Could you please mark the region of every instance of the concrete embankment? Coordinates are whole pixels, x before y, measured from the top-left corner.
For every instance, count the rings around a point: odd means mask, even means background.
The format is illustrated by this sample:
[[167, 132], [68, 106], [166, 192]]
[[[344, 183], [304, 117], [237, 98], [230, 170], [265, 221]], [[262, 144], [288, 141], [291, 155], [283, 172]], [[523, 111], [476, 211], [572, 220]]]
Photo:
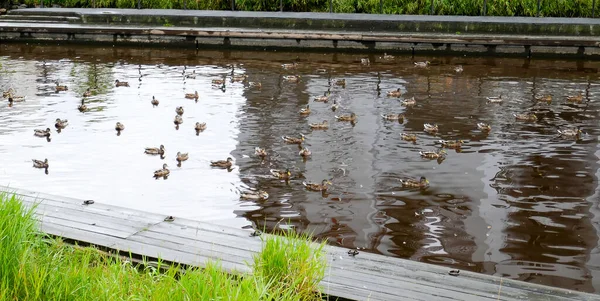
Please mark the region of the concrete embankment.
[[27, 42], [42, 41], [77, 42], [82, 43], [97, 42], [115, 44], [151, 44], [201, 48], [206, 47], [272, 48], [347, 51], [373, 51], [425, 53], [448, 53], [452, 54], [473, 53], [489, 55], [548, 56], [546, 55], [600, 58], [600, 19], [566, 18], [482, 17], [382, 15], [274, 12], [167, 10], [34, 8], [13, 10], [0, 18], [0, 42], [15, 41]]

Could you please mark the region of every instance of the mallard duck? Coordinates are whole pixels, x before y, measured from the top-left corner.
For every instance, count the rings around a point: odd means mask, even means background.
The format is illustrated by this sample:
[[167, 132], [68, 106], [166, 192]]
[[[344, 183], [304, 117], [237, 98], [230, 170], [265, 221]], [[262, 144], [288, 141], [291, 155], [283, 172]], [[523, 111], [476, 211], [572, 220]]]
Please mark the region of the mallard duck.
[[152, 98], [151, 103], [154, 107], [159, 105], [159, 100], [154, 97], [156, 96], [152, 96]]
[[324, 179], [320, 184], [318, 183], [305, 182], [301, 183], [306, 187], [306, 189], [314, 191], [327, 191], [329, 187], [329, 185], [333, 185], [332, 184], [329, 180]]
[[305, 105], [307, 106], [304, 108], [300, 109], [299, 114], [302, 115], [309, 115], [311, 112], [309, 105]]
[[115, 130], [119, 132], [124, 130], [124, 125], [122, 123], [118, 122], [117, 122], [115, 126]]
[[175, 110], [177, 114], [181, 116], [182, 115], [184, 114], [184, 110], [182, 106], [176, 107], [176, 110]]
[[395, 58], [395, 56], [387, 54], [388, 53], [384, 53], [383, 58], [385, 60], [390, 60]]
[[67, 91], [68, 89], [69, 88], [65, 85], [60, 85], [58, 81], [56, 82], [55, 83], [55, 88], [56, 92], [63, 91]]
[[289, 70], [290, 69], [294, 69], [296, 68], [298, 64], [295, 62], [291, 63], [282, 64], [282, 68], [285, 69]]
[[411, 98], [402, 100], [401, 105], [406, 106], [412, 106], [416, 104], [416, 100], [415, 100], [414, 96], [412, 97]]
[[44, 161], [33, 159], [32, 158], [33, 166], [33, 167], [38, 168], [48, 168], [49, 166], [48, 160], [47, 157]]
[[34, 131], [34, 135], [38, 137], [50, 137], [51, 133], [51, 132], [50, 128], [48, 128], [44, 130], [36, 129]]
[[454, 71], [457, 73], [460, 73], [464, 71], [463, 66], [461, 65], [456, 66], [454, 67]]
[[188, 160], [189, 156], [188, 153], [185, 153], [177, 152], [176, 159], [179, 163], [180, 162]]
[[195, 93], [187, 93], [185, 94], [185, 98], [190, 99], [196, 99], [196, 101], [199, 97], [198, 93], [196, 90]]
[[88, 97], [92, 96], [92, 92], [91, 92], [90, 88], [87, 88], [87, 89], [83, 94], [82, 96], [84, 97]]
[[552, 95], [548, 94], [549, 95], [537, 96], [535, 97], [535, 101], [540, 102], [544, 102], [551, 103], [552, 101]]
[[309, 149], [305, 147], [303, 148], [299, 151], [299, 155], [306, 158], [307, 157], [311, 156], [311, 154], [312, 154], [310, 150], [307, 150]]
[[331, 106], [331, 110], [335, 112], [339, 107], [339, 105], [338, 105], [336, 100], [334, 98], [333, 104]]
[[255, 191], [251, 191], [241, 192], [240, 194], [240, 198], [244, 199], [261, 200], [265, 200], [269, 198], [269, 194], [266, 192], [262, 190], [260, 190], [256, 192]]
[[262, 158], [266, 157], [268, 154], [266, 150], [262, 148], [258, 147], [255, 147], [255, 155], [256, 155]]
[[438, 140], [438, 141], [443, 147], [450, 148], [460, 148], [464, 142], [463, 140]]
[[305, 138], [306, 137], [302, 134], [299, 135], [302, 137], [298, 138], [289, 136], [282, 136], [282, 138], [286, 143], [295, 144], [300, 144], [304, 142]]
[[490, 103], [502, 103], [503, 99], [502, 100], [502, 95], [498, 96], [494, 96], [486, 97], [487, 102]]
[[288, 82], [299, 82], [300, 80], [300, 76], [298, 75], [285, 75], [287, 76], [283, 76], [283, 79]]
[[168, 170], [168, 165], [165, 163], [161, 169], [154, 171], [154, 177], [158, 178], [159, 177], [164, 177], [169, 175], [170, 173], [169, 168]]
[[426, 62], [414, 62], [414, 66], [419, 68], [423, 68], [427, 67], [430, 63], [429, 61], [424, 61]]
[[210, 82], [214, 85], [216, 85], [220, 86], [225, 84], [225, 80], [223, 79], [214, 79]]
[[78, 106], [78, 110], [81, 112], [86, 112], [88, 109], [89, 108], [85, 105], [84, 100], [85, 99], [82, 99], [81, 103], [82, 104]]
[[562, 130], [558, 130], [556, 131], [560, 134], [559, 135], [565, 138], [576, 138], [583, 133], [580, 129], [572, 128], [567, 128]]
[[183, 123], [183, 120], [181, 116], [180, 115], [176, 115], [174, 119], [174, 124], [178, 126], [179, 125]]
[[438, 130], [438, 126], [437, 124], [433, 124], [425, 123], [424, 126], [424, 131], [430, 133], [436, 133]]
[[115, 86], [118, 87], [129, 87], [129, 83], [127, 82], [123, 82], [118, 80], [118, 79], [116, 80], [115, 81]]
[[406, 179], [400, 180], [402, 186], [406, 187], [421, 188], [425, 188], [429, 186], [429, 182], [425, 177], [421, 177], [418, 181], [414, 179]]
[[491, 126], [489, 124], [485, 123], [477, 123], [477, 127], [479, 130], [487, 132], [491, 131]]
[[270, 169], [270, 173], [275, 177], [279, 179], [286, 179], [284, 180], [290, 179], [292, 174], [291, 173], [289, 169], [284, 170]]
[[62, 120], [59, 118], [58, 117], [55, 121], [55, 125], [56, 129], [61, 130], [65, 128], [68, 124], [68, 119]]
[[232, 81], [235, 82], [241, 82], [246, 81], [246, 80], [248, 77], [248, 75], [244, 74], [240, 75], [235, 75], [232, 77]]
[[196, 122], [195, 126], [195, 130], [198, 132], [204, 131], [206, 128], [207, 127], [205, 122], [201, 123], [200, 122]]
[[418, 137], [414, 134], [402, 133], [401, 136], [402, 139], [406, 141], [409, 141], [416, 142], [417, 138]]
[[147, 154], [156, 155], [164, 155], [165, 151], [165, 149], [164, 145], [160, 145], [160, 147], [159, 148], [155, 148], [151, 147], [145, 148], [145, 151], [143, 151]]
[[583, 96], [581, 92], [580, 91], [577, 95], [571, 96], [567, 96], [567, 101], [570, 102], [582, 102], [583, 100]]
[[314, 100], [316, 102], [322, 102], [327, 103], [329, 99], [328, 92], [323, 92], [325, 93], [321, 96], [315, 97]]
[[370, 62], [369, 58], [361, 58], [361, 64], [366, 64], [364, 65], [370, 64]]
[[230, 157], [229, 156], [226, 160], [212, 161], [211, 160], [210, 164], [212, 167], [229, 168], [233, 165], [232, 164], [233, 159]]
[[385, 115], [380, 115], [385, 119], [391, 121], [397, 121], [402, 122], [404, 118], [404, 115], [402, 114], [383, 114]]
[[310, 123], [309, 126], [312, 129], [328, 129], [329, 127], [328, 121], [326, 120], [325, 120], [321, 123]]
[[335, 85], [341, 86], [345, 86], [346, 84], [346, 80], [344, 79], [339, 79], [335, 81]]
[[422, 158], [431, 159], [438, 159], [443, 157], [446, 155], [446, 151], [442, 149], [443, 150], [433, 151], [420, 151], [419, 153]]
[[351, 113], [350, 115], [333, 116], [339, 121], [344, 121], [355, 122], [357, 119], [357, 117], [355, 113]]
[[525, 121], [536, 121], [538, 120], [537, 116], [533, 113], [525, 113], [521, 114], [513, 114], [516, 120]]
[[261, 82], [250, 82], [248, 83], [250, 87], [259, 88], [259, 89], [263, 87], [262, 86]]
[[402, 93], [400, 88], [395, 89], [397, 90], [388, 91], [387, 94], [388, 97], [399, 97], [403, 94]]

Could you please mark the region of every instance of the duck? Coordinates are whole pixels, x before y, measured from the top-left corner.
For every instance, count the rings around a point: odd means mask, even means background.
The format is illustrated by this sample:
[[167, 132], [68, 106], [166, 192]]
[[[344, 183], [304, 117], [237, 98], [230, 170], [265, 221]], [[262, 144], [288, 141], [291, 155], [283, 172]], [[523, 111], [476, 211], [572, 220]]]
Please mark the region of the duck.
[[174, 119], [174, 123], [177, 127], [178, 126], [183, 123], [183, 120], [181, 116], [180, 115], [176, 115]]
[[232, 164], [233, 159], [230, 157], [229, 157], [225, 160], [211, 161], [210, 164], [212, 167], [229, 168], [233, 165]]
[[87, 88], [87, 89], [83, 94], [82, 96], [84, 97], [88, 97], [92, 96], [92, 92], [91, 92], [90, 88]]
[[346, 79], [338, 79], [335, 81], [335, 85], [342, 86], [346, 86]]
[[49, 138], [51, 134], [51, 132], [50, 128], [48, 128], [44, 130], [36, 129], [34, 131], [34, 135], [38, 137], [47, 137]]
[[350, 115], [333, 116], [339, 121], [344, 121], [355, 122], [357, 119], [357, 117], [355, 113], [351, 113]]
[[65, 85], [60, 85], [58, 81], [56, 82], [55, 83], [55, 88], [56, 92], [63, 91], [67, 91], [68, 89], [69, 88]]
[[284, 142], [292, 144], [299, 144], [303, 143], [305, 139], [305, 135], [301, 134], [299, 135], [302, 137], [298, 138], [289, 136], [282, 136], [282, 138], [284, 141]]
[[242, 199], [261, 200], [266, 200], [269, 198], [269, 194], [266, 191], [260, 190], [256, 192], [252, 191], [241, 192], [240, 194], [240, 198]]
[[323, 92], [325, 93], [321, 96], [315, 97], [314, 100], [316, 102], [322, 102], [327, 103], [329, 99], [328, 92]]
[[[185, 74], [185, 78], [190, 79], [195, 79], [196, 77], [196, 73], [194, 69], [192, 72], [192, 73]], [[185, 73], [185, 70], [184, 71]]]
[[56, 129], [61, 130], [65, 128], [68, 124], [68, 119], [62, 120], [59, 118], [58, 117], [55, 121], [55, 125]]
[[189, 156], [189, 155], [190, 154], [186, 153], [177, 152], [176, 159], [179, 163], [180, 162], [188, 160]]
[[334, 99], [333, 104], [331, 106], [331, 110], [335, 112], [339, 107], [338, 103], [337, 105], [337, 100]]
[[310, 150], [307, 150], [309, 149], [305, 147], [303, 148], [299, 151], [299, 155], [306, 158], [307, 157], [311, 156], [311, 154], [312, 154]]
[[267, 156], [268, 154], [266, 150], [257, 146], [256, 148], [255, 146], [255, 155], [257, 155], [259, 157], [263, 158]]
[[521, 114], [513, 114], [516, 120], [525, 121], [536, 121], [538, 120], [537, 116], [533, 113], [525, 113]]
[[406, 106], [412, 106], [416, 104], [416, 100], [415, 100], [414, 96], [412, 97], [411, 98], [402, 100], [401, 105]]
[[33, 167], [38, 168], [48, 168], [49, 166], [48, 160], [47, 158], [42, 161], [43, 160], [32, 159], [33, 165]]
[[158, 178], [159, 177], [165, 177], [169, 175], [170, 174], [170, 170], [168, 169], [168, 165], [165, 163], [161, 169], [154, 171], [154, 177]]
[[300, 109], [299, 114], [302, 115], [309, 115], [311, 112], [309, 105], [305, 105], [307, 106], [304, 108]]
[[399, 121], [401, 124], [404, 118], [404, 115], [402, 114], [384, 114], [380, 116], [384, 117], [383, 118], [389, 121]]
[[417, 138], [418, 137], [414, 134], [402, 133], [401, 136], [402, 139], [406, 141], [409, 141], [416, 142]]
[[544, 102], [551, 103], [552, 101], [552, 95], [548, 94], [546, 95], [541, 96], [537, 96], [535, 97], [535, 101], [540, 102]]
[[567, 96], [567, 101], [570, 102], [576, 102], [578, 103], [583, 101], [583, 96], [581, 92], [580, 91], [577, 95], [571, 96]]
[[117, 122], [115, 126], [115, 130], [118, 132], [125, 130], [124, 129], [124, 125], [122, 124], [123, 123]]
[[242, 82], [246, 81], [246, 80], [248, 77], [248, 75], [244, 74], [240, 75], [235, 75], [232, 77], [232, 81], [235, 82]]
[[214, 85], [223, 85], [225, 84], [225, 80], [223, 79], [212, 79], [211, 83]]
[[477, 123], [477, 128], [482, 131], [487, 132], [491, 131], [491, 126], [489, 124], [485, 123]]
[[165, 149], [164, 145], [159, 145], [161, 146], [157, 148], [149, 147], [145, 148], [144, 154], [156, 155], [164, 155], [165, 151]]
[[283, 76], [283, 79], [288, 82], [299, 82], [300, 80], [300, 76], [298, 75], [285, 75], [287, 76]]
[[395, 56], [385, 53], [384, 52], [383, 59], [386, 60], [390, 60], [395, 58]]
[[438, 130], [438, 126], [437, 124], [433, 124], [425, 123], [424, 126], [424, 131], [430, 133], [436, 133]]
[[430, 63], [429, 61], [424, 61], [426, 62], [414, 62], [414, 66], [419, 68], [423, 68], [427, 67]]
[[452, 148], [456, 149], [461, 147], [464, 142], [463, 140], [438, 140], [439, 143], [444, 147], [448, 148]]
[[196, 101], [199, 97], [198, 93], [196, 90], [195, 93], [186, 93], [185, 96], [186, 99], [196, 99]]
[[198, 132], [204, 131], [206, 128], [207, 127], [205, 122], [201, 123], [200, 122], [196, 122], [195, 126], [195, 130]]
[[443, 157], [446, 155], [446, 151], [442, 149], [443, 150], [433, 151], [420, 151], [419, 153], [422, 158], [431, 159], [438, 159]]
[[324, 122], [318, 123], [310, 123], [309, 126], [312, 129], [328, 129], [329, 127], [328, 121], [326, 120], [322, 121]]
[[464, 71], [463, 66], [461, 65], [456, 66], [454, 67], [454, 71], [457, 73], [460, 73]]
[[494, 96], [486, 97], [487, 102], [490, 103], [503, 103], [502, 94], [499, 96]]
[[397, 90], [388, 91], [387, 94], [388, 97], [399, 97], [403, 94], [402, 93], [400, 88], [395, 89]]
[[184, 114], [184, 110], [182, 106], [176, 107], [176, 110], [175, 110], [177, 114], [181, 116], [182, 115]]
[[291, 63], [288, 63], [282, 64], [282, 68], [287, 70], [291, 69], [295, 69], [296, 68], [298, 64], [295, 62]]
[[115, 81], [115, 86], [118, 87], [129, 87], [129, 83], [127, 82], [119, 81], [117, 78]]
[[422, 176], [419, 180], [411, 179], [401, 179], [400, 181], [403, 187], [421, 188], [425, 188], [429, 186], [429, 182], [426, 178]]
[[368, 58], [361, 58], [360, 62], [362, 62], [360, 63], [366, 65], [370, 64], [370, 59]]
[[279, 179], [283, 179], [287, 180], [290, 179], [292, 174], [291, 173], [289, 169], [284, 170], [270, 169], [270, 174]]
[[258, 88], [258, 89], [262, 88], [262, 86], [261, 82], [250, 82], [248, 83], [250, 87]]
[[81, 103], [82, 104], [78, 106], [78, 110], [81, 112], [86, 112], [88, 109], [89, 108], [85, 105], [84, 100], [85, 99], [82, 99]]
[[159, 100], [154, 97], [156, 96], [152, 96], [151, 105], [152, 103], [153, 107], [158, 106], [159, 104]]
[[332, 184], [329, 180], [325, 179], [319, 184], [320, 183], [305, 182], [301, 183], [306, 187], [306, 189], [314, 191], [326, 191], [329, 189], [329, 185], [333, 185]]
[[579, 129], [573, 128], [567, 128], [562, 130], [558, 130], [556, 131], [560, 134], [559, 135], [565, 138], [576, 138], [580, 136], [583, 132]]

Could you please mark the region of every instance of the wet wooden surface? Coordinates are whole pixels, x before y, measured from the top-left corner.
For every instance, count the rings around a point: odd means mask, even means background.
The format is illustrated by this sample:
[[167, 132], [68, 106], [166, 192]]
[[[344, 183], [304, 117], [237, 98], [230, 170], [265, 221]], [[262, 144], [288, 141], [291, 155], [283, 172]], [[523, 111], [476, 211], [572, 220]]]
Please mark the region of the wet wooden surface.
[[[207, 223], [175, 217], [174, 221], [166, 223], [164, 215], [96, 203], [85, 206], [82, 200], [50, 195], [8, 187], [0, 187], [1, 191], [15, 193], [28, 207], [37, 204], [36, 215], [41, 223], [41, 229], [46, 233], [115, 250], [125, 251], [137, 256], [143, 256], [191, 265], [204, 266], [208, 260], [220, 260], [225, 270], [249, 272], [253, 254], [261, 250], [261, 237], [251, 237], [251, 231], [214, 225]], [[492, 276], [463, 271], [457, 276], [449, 275], [449, 268], [362, 252], [355, 256], [348, 255], [347, 250], [339, 247], [326, 246], [328, 265], [325, 278], [321, 283], [324, 292], [332, 296], [356, 300], [600, 300], [600, 295], [590, 294], [544, 286]]]

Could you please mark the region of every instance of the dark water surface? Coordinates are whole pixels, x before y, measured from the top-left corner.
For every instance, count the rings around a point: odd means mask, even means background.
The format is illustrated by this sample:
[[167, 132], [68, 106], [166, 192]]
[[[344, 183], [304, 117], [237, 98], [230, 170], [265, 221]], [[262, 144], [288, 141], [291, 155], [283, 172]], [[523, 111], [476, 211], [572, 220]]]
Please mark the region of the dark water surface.
[[[233, 52], [0, 44], [0, 90], [12, 88], [28, 99], [9, 108], [5, 99], [0, 107], [0, 184], [240, 227], [295, 228], [329, 240], [330, 244], [414, 260], [588, 292], [600, 292], [599, 220], [599, 111], [600, 107], [599, 62], [457, 57], [397, 57], [389, 61], [371, 54], [369, 66], [359, 63], [363, 55], [265, 52]], [[463, 139], [465, 143], [460, 151], [449, 149], [444, 161], [421, 159], [418, 151], [439, 149], [438, 139]], [[305, 134], [312, 157], [305, 161], [298, 155], [298, 146], [283, 143], [281, 136]], [[263, 189], [271, 195], [267, 201], [240, 201], [239, 189]], [[304, 190], [301, 182], [328, 179], [334, 184], [327, 194]], [[403, 189], [401, 178], [429, 178], [429, 189]], [[270, 168], [290, 168], [295, 176], [289, 183], [269, 177]], [[579, 140], [559, 138], [556, 130], [580, 126], [584, 133]], [[209, 160], [222, 160], [230, 156], [236, 159], [232, 171], [210, 168]], [[313, 98], [328, 91], [341, 107], [334, 114], [330, 104], [313, 102]], [[143, 154], [144, 147], [163, 145], [166, 149], [166, 159]], [[231, 82], [232, 74], [247, 74], [249, 81], [262, 82], [262, 89], [252, 88], [247, 83]], [[86, 100], [89, 112], [78, 112], [82, 94], [90, 86], [96, 94]], [[337, 122], [333, 116], [353, 112], [359, 117], [356, 124]], [[171, 169], [169, 178], [156, 180], [151, 175], [166, 162]], [[515, 121], [514, 113], [534, 112], [539, 118], [536, 122]], [[51, 142], [33, 136], [33, 129], [52, 128]], [[173, 123], [176, 106], [184, 106], [183, 123], [178, 131]], [[33, 159], [49, 158], [49, 172], [31, 167]], [[387, 113], [404, 113], [404, 123], [386, 121], [380, 116]], [[331, 128], [324, 131], [311, 131], [308, 124], [328, 120]], [[54, 128], [55, 118], [69, 119], [69, 126], [58, 134]], [[440, 131], [435, 135], [423, 133], [423, 123], [437, 123]], [[263, 162], [253, 154], [255, 146], [265, 147], [270, 154]], [[178, 151], [190, 153], [190, 159], [178, 167], [174, 157]], [[401, 132], [417, 133], [417, 143], [400, 140]], [[476, 122], [487, 122], [493, 127], [489, 135], [477, 129]], [[412, 107], [401, 106], [401, 98], [414, 96], [418, 103]], [[208, 128], [197, 136], [194, 130], [195, 121], [206, 122]], [[405, 96], [397, 98], [386, 97], [386, 92], [400, 87]], [[566, 102], [566, 97], [583, 92], [582, 103]], [[226, 79], [225, 89], [212, 88], [212, 79]], [[68, 86], [70, 91], [54, 93], [54, 81]], [[303, 118], [297, 111], [309, 103], [313, 113]], [[488, 104], [485, 97], [502, 95], [502, 104]], [[300, 74], [300, 83], [288, 83], [282, 76]], [[414, 68], [413, 61], [432, 61], [430, 68]], [[297, 70], [284, 70], [280, 64], [298, 61]], [[552, 103], [536, 102], [535, 97], [552, 94]], [[126, 126], [119, 137], [114, 127], [117, 120]], [[200, 96], [198, 102], [183, 97], [197, 90]], [[130, 83], [130, 87], [114, 87], [115, 78]], [[195, 71], [196, 79], [185, 79], [183, 74]], [[454, 73], [455, 65], [464, 65], [464, 73]], [[152, 95], [161, 101], [158, 107], [151, 106]], [[346, 87], [333, 84], [338, 79], [346, 79]]]

